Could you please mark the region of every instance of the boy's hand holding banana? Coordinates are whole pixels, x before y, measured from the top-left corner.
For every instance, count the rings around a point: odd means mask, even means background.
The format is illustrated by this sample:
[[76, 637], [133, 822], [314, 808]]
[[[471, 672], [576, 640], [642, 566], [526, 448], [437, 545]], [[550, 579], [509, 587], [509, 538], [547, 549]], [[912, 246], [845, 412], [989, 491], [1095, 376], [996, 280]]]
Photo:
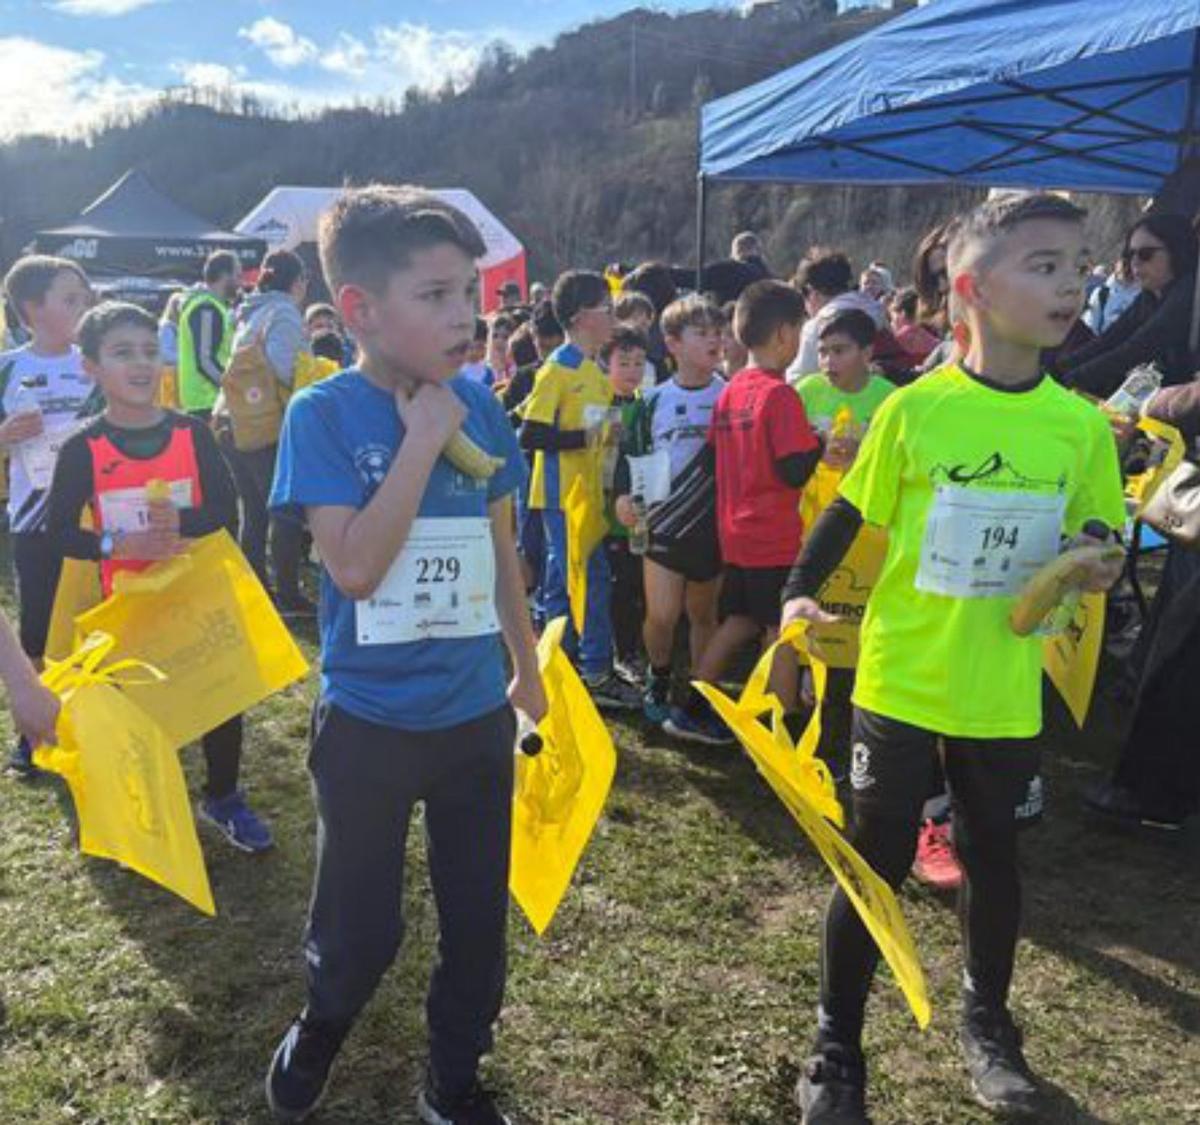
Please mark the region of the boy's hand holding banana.
[[483, 450], [460, 429], [467, 416], [466, 408], [456, 394], [448, 386], [430, 383], [397, 387], [395, 394], [397, 408], [408, 430], [442, 437], [441, 454], [460, 471], [474, 479], [487, 480], [504, 464], [504, 459], [491, 456]]

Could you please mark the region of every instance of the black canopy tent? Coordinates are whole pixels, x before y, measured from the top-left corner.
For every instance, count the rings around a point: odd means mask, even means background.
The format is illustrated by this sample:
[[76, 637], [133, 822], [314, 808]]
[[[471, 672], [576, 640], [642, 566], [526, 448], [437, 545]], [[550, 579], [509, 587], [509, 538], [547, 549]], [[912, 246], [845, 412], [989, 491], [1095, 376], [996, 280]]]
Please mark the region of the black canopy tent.
[[265, 241], [224, 230], [172, 200], [140, 170], [130, 170], [68, 225], [37, 232], [33, 245], [35, 252], [53, 254], [79, 261], [93, 275], [176, 279], [186, 281], [197, 279], [204, 260], [215, 250], [230, 250], [237, 255], [244, 269], [256, 268], [267, 249]]

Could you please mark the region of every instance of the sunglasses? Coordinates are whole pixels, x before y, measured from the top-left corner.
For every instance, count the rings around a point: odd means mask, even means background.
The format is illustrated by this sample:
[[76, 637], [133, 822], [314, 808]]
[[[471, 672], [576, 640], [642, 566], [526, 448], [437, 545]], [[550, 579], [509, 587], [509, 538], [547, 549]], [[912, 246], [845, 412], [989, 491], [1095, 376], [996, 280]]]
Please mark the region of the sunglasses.
[[1155, 256], [1166, 249], [1164, 246], [1143, 246], [1136, 249], [1132, 248], [1126, 251], [1123, 256], [1126, 263], [1131, 263], [1135, 261], [1143, 264], [1152, 261]]

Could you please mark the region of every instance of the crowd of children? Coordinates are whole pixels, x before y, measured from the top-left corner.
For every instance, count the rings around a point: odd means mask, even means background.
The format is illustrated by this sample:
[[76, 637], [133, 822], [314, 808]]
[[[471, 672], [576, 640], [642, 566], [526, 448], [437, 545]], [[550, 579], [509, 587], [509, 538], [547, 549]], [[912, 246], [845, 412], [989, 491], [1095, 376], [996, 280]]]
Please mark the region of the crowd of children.
[[[1019, 917], [1015, 813], [1038, 769], [1041, 645], [1014, 636], [1006, 619], [1021, 578], [1071, 537], [1105, 538], [1124, 521], [1116, 448], [1102, 413], [1041, 374], [1040, 350], [1059, 345], [1082, 309], [1088, 262], [1080, 210], [1053, 195], [1011, 196], [985, 204], [946, 232], [945, 268], [960, 327], [960, 358], [899, 389], [944, 333], [908, 290], [882, 308], [891, 273], [875, 264], [857, 291], [845, 256], [824, 250], [806, 255], [797, 284], [758, 279], [729, 304], [664, 292], [661, 272], [633, 274], [618, 291], [602, 273], [567, 271], [541, 305], [476, 316], [479, 233], [456, 208], [412, 188], [348, 190], [321, 220], [320, 261], [336, 304], [303, 305], [305, 272], [286, 258], [272, 262], [257, 302], [296, 331], [290, 350], [319, 350], [348, 369], [293, 396], [269, 456], [274, 480], [261, 505], [289, 527], [306, 526], [321, 561], [321, 683], [309, 752], [320, 841], [305, 943], [307, 1001], [274, 1052], [266, 1095], [280, 1121], [302, 1121], [321, 1099], [334, 1059], [401, 943], [405, 838], [414, 804], [423, 802], [441, 941], [428, 1001], [431, 1058], [418, 1112], [427, 1125], [492, 1125], [506, 1120], [476, 1077], [503, 999], [515, 708], [536, 721], [546, 710], [534, 652], [535, 629], [569, 613], [569, 508], [586, 504], [608, 532], [586, 560], [586, 606], [565, 642], [599, 708], [641, 711], [645, 721], [680, 739], [717, 746], [733, 737], [687, 681], [720, 682], [741, 654], [774, 641], [790, 621], [834, 625], [819, 594], [866, 524], [886, 536], [886, 556], [862, 626], [858, 669], [830, 678], [824, 755], [849, 786], [855, 846], [896, 887], [913, 864], [923, 806], [940, 766], [953, 803], [965, 953], [963, 1045], [976, 1096], [994, 1109], [1036, 1113], [1038, 1093], [1007, 1006]], [[32, 341], [0, 357], [0, 445], [11, 461], [9, 514], [26, 662], [0, 628], [0, 662], [22, 736], [12, 764], [28, 773], [31, 746], [53, 727], [54, 702], [30, 677], [43, 652], [61, 558], [95, 560], [103, 579], [178, 553], [187, 539], [239, 524], [238, 489], [208, 424], [235, 334], [225, 260], [158, 323], [133, 305], [94, 307], [84, 272], [62, 259], [22, 260], [4, 286]], [[817, 1041], [797, 1094], [808, 1125], [867, 1121], [861, 1031], [877, 950], [846, 895], [836, 893], [824, 922]], [[270, 834], [239, 792], [240, 717], [204, 739], [209, 771], [202, 811], [246, 851], [270, 846]], [[780, 648], [769, 680], [794, 731], [813, 702], [793, 649]], [[433, 555], [446, 564], [437, 615], [384, 611], [381, 589], [403, 606]], [[460, 428], [499, 463], [494, 476], [474, 480], [439, 455]], [[162, 363], [178, 364], [183, 414], [161, 406]], [[1107, 589], [1118, 569], [1097, 563], [1089, 587]], [[143, 499], [150, 479], [169, 482], [171, 501]]]

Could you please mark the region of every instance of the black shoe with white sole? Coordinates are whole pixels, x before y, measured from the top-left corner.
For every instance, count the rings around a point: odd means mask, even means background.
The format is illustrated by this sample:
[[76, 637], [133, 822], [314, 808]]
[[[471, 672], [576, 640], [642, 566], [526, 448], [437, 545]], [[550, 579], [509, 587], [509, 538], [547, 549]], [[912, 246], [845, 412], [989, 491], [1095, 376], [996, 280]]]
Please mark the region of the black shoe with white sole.
[[796, 1100], [802, 1114], [802, 1125], [871, 1125], [865, 1107], [866, 1070], [861, 1051], [830, 1043], [818, 1047], [816, 1052], [808, 1061], [796, 1090]]
[[419, 1121], [424, 1125], [512, 1125], [511, 1120], [499, 1111], [491, 1094], [477, 1082], [465, 1095], [451, 1101], [444, 1099], [429, 1086], [419, 1095], [417, 1106]]
[[1006, 1010], [994, 1011], [968, 1009], [962, 1027], [961, 1040], [975, 1098], [987, 1109], [1011, 1116], [1034, 1118], [1043, 1108], [1042, 1094], [1023, 1054], [1021, 1032]]
[[279, 1122], [302, 1122], [315, 1111], [325, 1092], [332, 1066], [348, 1030], [322, 1021], [313, 1020], [302, 1014], [292, 1024], [277, 1048], [266, 1077], [265, 1085], [267, 1102]]

